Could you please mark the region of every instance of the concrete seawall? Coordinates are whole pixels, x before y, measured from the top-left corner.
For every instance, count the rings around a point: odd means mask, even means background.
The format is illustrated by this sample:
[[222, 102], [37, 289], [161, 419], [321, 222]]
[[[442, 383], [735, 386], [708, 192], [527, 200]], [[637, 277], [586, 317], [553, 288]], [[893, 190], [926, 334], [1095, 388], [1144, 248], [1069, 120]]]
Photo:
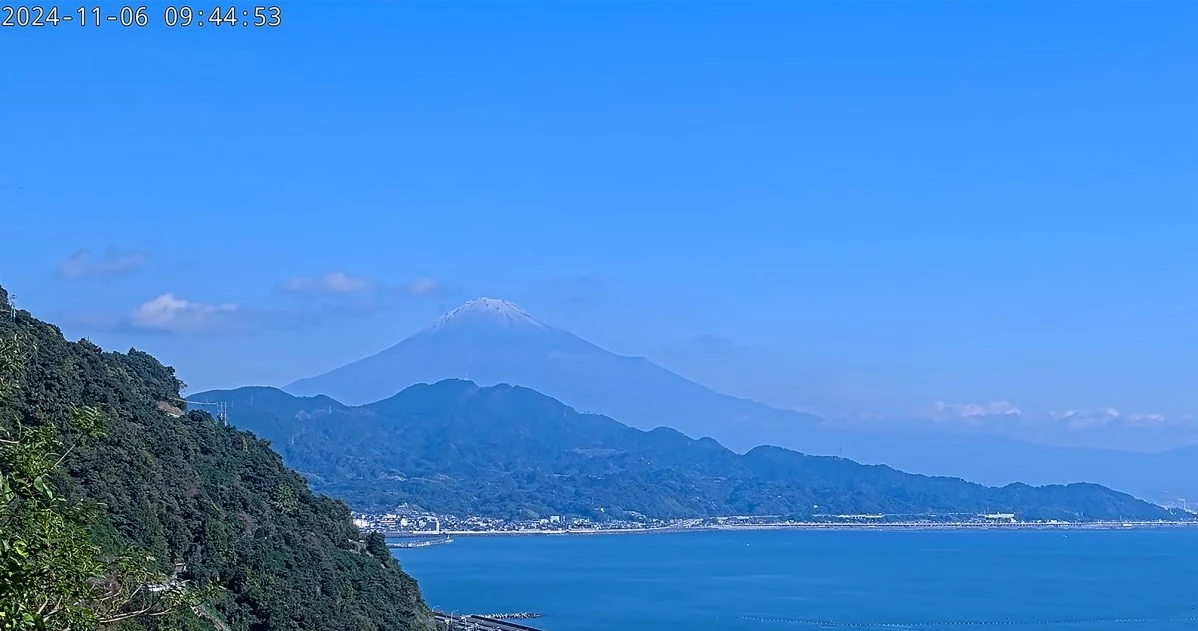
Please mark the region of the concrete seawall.
[[438, 611], [433, 613], [440, 622], [447, 624], [452, 631], [542, 631], [541, 629], [505, 620], [496, 619], [478, 615], [462, 614], [455, 615], [447, 612]]

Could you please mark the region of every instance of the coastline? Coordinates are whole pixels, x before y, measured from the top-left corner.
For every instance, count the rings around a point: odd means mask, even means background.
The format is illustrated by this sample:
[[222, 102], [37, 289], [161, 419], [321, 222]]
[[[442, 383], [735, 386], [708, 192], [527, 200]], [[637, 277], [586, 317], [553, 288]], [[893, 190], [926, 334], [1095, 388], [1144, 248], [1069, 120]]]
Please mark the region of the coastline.
[[795, 523], [699, 526], [669, 526], [646, 528], [595, 529], [573, 529], [479, 530], [399, 531], [382, 533], [389, 538], [439, 536], [464, 537], [541, 536], [581, 536], [634, 535], [715, 532], [757, 531], [983, 531], [1040, 530], [1142, 530], [1198, 528], [1198, 520], [1177, 522], [1077, 522], [1055, 523], [995, 523], [953, 522], [939, 523], [919, 522], [879, 524], [851, 524]]

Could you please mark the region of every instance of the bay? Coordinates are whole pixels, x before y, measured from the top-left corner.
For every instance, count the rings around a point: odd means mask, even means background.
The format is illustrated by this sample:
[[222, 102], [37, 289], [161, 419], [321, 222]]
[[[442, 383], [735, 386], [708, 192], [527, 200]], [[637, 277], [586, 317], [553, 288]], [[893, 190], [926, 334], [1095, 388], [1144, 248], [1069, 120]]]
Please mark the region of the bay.
[[1198, 629], [1198, 529], [1104, 531], [748, 531], [618, 535], [460, 537], [450, 544], [396, 551], [404, 568], [416, 577], [429, 604], [442, 610], [475, 613], [530, 611], [544, 615], [532, 625], [550, 631], [609, 631], [613, 629], [671, 631], [770, 631], [776, 629], [856, 628], [965, 629], [977, 628], [1181, 631]]

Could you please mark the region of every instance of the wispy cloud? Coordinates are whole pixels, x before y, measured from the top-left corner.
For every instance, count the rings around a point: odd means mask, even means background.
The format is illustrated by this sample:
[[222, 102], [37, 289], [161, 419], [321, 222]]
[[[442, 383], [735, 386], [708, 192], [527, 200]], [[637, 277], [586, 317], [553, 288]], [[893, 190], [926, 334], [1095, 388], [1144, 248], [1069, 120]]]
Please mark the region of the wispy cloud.
[[1061, 411], [1027, 411], [1005, 400], [980, 403], [959, 404], [938, 402], [931, 407], [931, 419], [938, 422], [957, 422], [975, 426], [1018, 425], [1026, 428], [1035, 427], [1043, 429], [1057, 427], [1073, 431], [1097, 430], [1103, 428], [1137, 428], [1160, 427], [1168, 425], [1183, 425], [1191, 422], [1188, 417], [1169, 418], [1162, 414], [1137, 412], [1127, 413], [1112, 407], [1100, 407], [1089, 409], [1069, 409]]
[[97, 256], [85, 249], [80, 249], [58, 264], [56, 271], [59, 276], [65, 278], [107, 278], [131, 273], [146, 264], [148, 256], [145, 252], [137, 250], [129, 250], [109, 249], [102, 255]]
[[298, 330], [334, 321], [370, 316], [390, 308], [377, 295], [369, 294], [350, 300], [306, 301], [282, 307], [250, 305], [233, 302], [209, 302], [187, 299], [174, 292], [166, 292], [124, 311], [73, 308], [55, 313], [54, 319], [66, 325], [82, 327], [86, 329], [140, 335], [219, 336], [249, 334], [261, 331]]
[[1124, 413], [1115, 408], [1105, 407], [1091, 410], [1077, 409], [1050, 412], [1048, 416], [1074, 429], [1090, 429], [1115, 425], [1130, 426], [1159, 426], [1175, 422], [1184, 422], [1184, 419], [1171, 420], [1164, 415], [1156, 413]]
[[986, 419], [999, 417], [1018, 418], [1023, 415], [1022, 410], [1010, 402], [1003, 400], [980, 403], [970, 403], [960, 404], [937, 401], [932, 407], [934, 420], [941, 421], [953, 421], [980, 422]]
[[447, 289], [443, 283], [433, 277], [422, 277], [408, 282], [393, 284], [381, 282], [370, 278], [351, 275], [341, 271], [335, 271], [318, 276], [298, 276], [281, 283], [277, 289], [285, 293], [315, 295], [337, 295], [374, 294], [378, 295], [391, 294], [419, 297], [429, 297], [444, 294]]
[[130, 328], [146, 331], [181, 334], [210, 332], [236, 323], [241, 311], [240, 307], [234, 303], [214, 304], [191, 301], [179, 298], [173, 293], [165, 293], [136, 307], [128, 317], [127, 323]]
[[430, 277], [422, 277], [408, 283], [403, 284], [398, 287], [399, 291], [406, 294], [419, 297], [425, 297], [438, 295], [444, 293], [446, 290], [445, 286], [439, 281]]
[[364, 277], [352, 276], [341, 271], [336, 271], [314, 277], [302, 276], [291, 278], [280, 285], [280, 290], [290, 293], [333, 294], [347, 294], [364, 292], [375, 288], [376, 284], [372, 281]]

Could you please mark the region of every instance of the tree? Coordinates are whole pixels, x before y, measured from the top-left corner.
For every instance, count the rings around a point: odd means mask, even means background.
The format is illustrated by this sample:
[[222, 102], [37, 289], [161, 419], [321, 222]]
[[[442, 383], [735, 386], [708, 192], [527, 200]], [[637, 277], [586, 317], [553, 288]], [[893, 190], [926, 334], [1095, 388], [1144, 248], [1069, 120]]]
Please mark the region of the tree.
[[[369, 551], [345, 504], [312, 493], [301, 475], [286, 468], [268, 443], [197, 410], [164, 411], [162, 403], [179, 401], [182, 384], [172, 369], [143, 351], [111, 352], [85, 340], [68, 342], [57, 328], [21, 310], [12, 318], [0, 318], [0, 357], [10, 357], [0, 375], [0, 439], [23, 444], [32, 455], [49, 454], [50, 465], [71, 451], [45, 482], [53, 493], [80, 510], [69, 522], [83, 525], [78, 540], [96, 545], [77, 554], [96, 563], [71, 577], [86, 576], [87, 591], [62, 602], [79, 605], [86, 620], [71, 629], [87, 631], [111, 621], [110, 631], [430, 631], [437, 627], [413, 580], [382, 545]], [[74, 423], [81, 410], [91, 407], [102, 412], [102, 433], [85, 436]], [[68, 626], [58, 614], [41, 626], [50, 631]], [[18, 589], [0, 592], [0, 610], [12, 603]], [[51, 441], [33, 449], [39, 430]], [[0, 529], [0, 538], [13, 539], [13, 533]]]
[[[101, 434], [104, 417], [95, 407], [75, 407], [60, 429], [48, 424], [25, 428], [19, 419], [0, 418], [0, 614], [0, 631], [85, 630], [135, 617], [163, 615], [192, 598], [185, 584], [147, 570], [153, 560], [132, 555], [106, 555], [92, 540], [89, 524], [97, 507], [70, 500], [55, 492], [53, 481], [65, 461], [81, 440]], [[16, 336], [0, 340], [0, 408], [9, 411], [23, 373], [23, 359], [32, 346]]]

